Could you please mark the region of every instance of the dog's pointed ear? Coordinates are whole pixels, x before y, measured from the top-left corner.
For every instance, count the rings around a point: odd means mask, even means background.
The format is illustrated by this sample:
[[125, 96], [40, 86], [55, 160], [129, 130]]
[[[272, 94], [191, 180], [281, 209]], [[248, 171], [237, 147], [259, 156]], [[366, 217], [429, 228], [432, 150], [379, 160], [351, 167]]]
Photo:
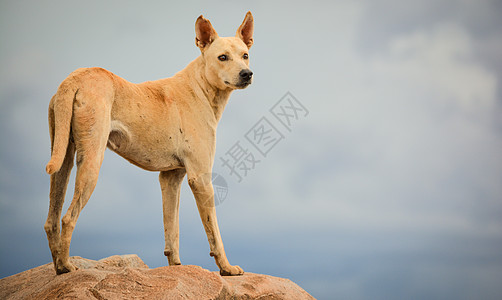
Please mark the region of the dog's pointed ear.
[[195, 40], [196, 45], [201, 49], [201, 51], [207, 48], [218, 36], [216, 32], [212, 26], [209, 20], [205, 19], [201, 14], [196, 21], [195, 26], [196, 37]]
[[242, 23], [238, 29], [236, 35], [238, 37], [246, 44], [249, 49], [253, 44], [254, 19], [250, 11], [248, 11]]

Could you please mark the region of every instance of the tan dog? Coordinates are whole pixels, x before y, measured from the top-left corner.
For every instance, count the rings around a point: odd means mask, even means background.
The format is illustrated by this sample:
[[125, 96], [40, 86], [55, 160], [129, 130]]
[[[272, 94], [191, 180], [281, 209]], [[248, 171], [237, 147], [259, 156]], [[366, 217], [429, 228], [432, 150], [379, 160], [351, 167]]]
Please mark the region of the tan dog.
[[[69, 260], [69, 251], [72, 234], [81, 211], [88, 201], [95, 187], [106, 146], [135, 165], [150, 171], [160, 171], [159, 179], [162, 191], [165, 238], [165, 254], [170, 265], [180, 265], [179, 250], [179, 208], [180, 186], [186, 173], [189, 185], [194, 195], [210, 246], [210, 255], [214, 257], [222, 275], [240, 275], [245, 272], [238, 266], [232, 266], [227, 260], [217, 222], [211, 174], [215, 152], [216, 128], [232, 90], [246, 88], [252, 82], [252, 73], [249, 69], [248, 49], [253, 45], [253, 15], [248, 12], [235, 37], [219, 37], [208, 20], [200, 16], [195, 23], [196, 43], [202, 53], [184, 69], [170, 78], [136, 84], [131, 83], [102, 68], [85, 68], [74, 71], [60, 85], [49, 106], [49, 123], [52, 146], [52, 158], [45, 168], [50, 177], [50, 206], [45, 228], [56, 272], [60, 274], [76, 270]], [[73, 200], [62, 220], [61, 233], [59, 223], [70, 172], [76, 152], [77, 172]]]

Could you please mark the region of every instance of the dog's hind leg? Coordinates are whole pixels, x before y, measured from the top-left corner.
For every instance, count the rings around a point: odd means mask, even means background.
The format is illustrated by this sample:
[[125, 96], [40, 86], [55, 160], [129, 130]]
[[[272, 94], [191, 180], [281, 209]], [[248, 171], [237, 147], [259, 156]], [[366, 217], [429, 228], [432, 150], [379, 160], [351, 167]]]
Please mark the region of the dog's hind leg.
[[[66, 191], [75, 154], [75, 146], [73, 142], [68, 141], [67, 151], [62, 165], [59, 171], [51, 175], [50, 180], [50, 205], [47, 219], [44, 228], [46, 232], [55, 268], [57, 272], [57, 259], [60, 253], [61, 242], [60, 229], [60, 219]], [[54, 139], [54, 121], [53, 111], [50, 111], [49, 120], [50, 132], [52, 142]]]
[[67, 212], [62, 219], [61, 242], [61, 252], [57, 262], [57, 271], [59, 274], [69, 272], [77, 269], [69, 262], [69, 252], [72, 234], [79, 216], [82, 210], [87, 203], [96, 185], [100, 168], [103, 160], [109, 134], [110, 130], [110, 106], [102, 99], [88, 99], [85, 101], [80, 102], [78, 97], [74, 106], [72, 129], [77, 151], [77, 170], [74, 195]]
[[169, 171], [164, 171], [160, 172], [159, 179], [162, 191], [163, 205], [163, 215], [165, 238], [165, 246], [164, 253], [168, 259], [169, 265], [177, 265], [181, 264], [179, 256], [179, 205], [181, 184], [186, 173], [185, 169], [176, 169]]

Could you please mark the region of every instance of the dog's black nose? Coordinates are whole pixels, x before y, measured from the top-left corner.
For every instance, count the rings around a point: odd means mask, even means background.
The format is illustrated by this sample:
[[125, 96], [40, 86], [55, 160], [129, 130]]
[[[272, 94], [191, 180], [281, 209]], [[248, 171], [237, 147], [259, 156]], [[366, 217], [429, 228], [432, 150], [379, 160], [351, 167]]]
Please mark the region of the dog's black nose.
[[240, 76], [242, 80], [247, 81], [249, 81], [251, 78], [253, 74], [253, 72], [251, 70], [247, 69], [243, 70], [241, 70], [239, 74], [239, 76]]

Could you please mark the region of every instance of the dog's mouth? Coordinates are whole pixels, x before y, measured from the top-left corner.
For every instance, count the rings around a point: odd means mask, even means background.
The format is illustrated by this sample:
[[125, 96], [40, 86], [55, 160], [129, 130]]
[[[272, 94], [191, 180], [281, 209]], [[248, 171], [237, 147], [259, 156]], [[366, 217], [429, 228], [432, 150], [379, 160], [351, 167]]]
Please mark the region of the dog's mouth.
[[250, 85], [252, 82], [251, 80], [247, 80], [247, 81], [240, 82], [237, 84], [233, 84], [227, 81], [224, 81], [226, 85], [227, 85], [233, 88], [239, 89], [243, 89]]

